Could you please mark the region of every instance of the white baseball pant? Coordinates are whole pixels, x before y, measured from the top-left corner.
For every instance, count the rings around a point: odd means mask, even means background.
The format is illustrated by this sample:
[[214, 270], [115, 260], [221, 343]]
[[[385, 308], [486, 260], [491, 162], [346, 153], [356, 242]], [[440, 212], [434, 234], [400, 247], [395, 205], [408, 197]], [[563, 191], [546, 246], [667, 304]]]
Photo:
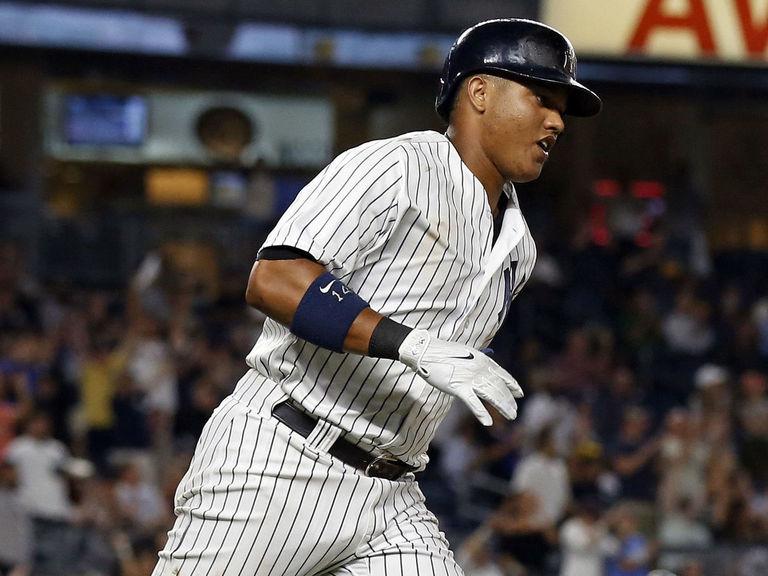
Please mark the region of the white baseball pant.
[[461, 568], [457, 565], [433, 514], [426, 508], [422, 491], [411, 475], [397, 481], [372, 478], [334, 458], [318, 447], [323, 441], [313, 433], [306, 439], [272, 417], [271, 408], [286, 397], [275, 384], [268, 381], [249, 405], [229, 397], [216, 410], [203, 431], [191, 463], [175, 494], [176, 520], [152, 576], [303, 576], [307, 575], [394, 576], [398, 575], [463, 576]]

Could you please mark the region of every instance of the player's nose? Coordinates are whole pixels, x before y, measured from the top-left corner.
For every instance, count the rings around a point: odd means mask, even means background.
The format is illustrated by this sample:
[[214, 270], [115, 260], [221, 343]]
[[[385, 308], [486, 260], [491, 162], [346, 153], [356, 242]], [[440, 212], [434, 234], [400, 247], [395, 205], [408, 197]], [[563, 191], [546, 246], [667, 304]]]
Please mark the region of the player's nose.
[[564, 130], [565, 126], [563, 115], [559, 110], [552, 108], [548, 110], [548, 113], [545, 122], [545, 126], [549, 131], [553, 132], [557, 135], [561, 134]]

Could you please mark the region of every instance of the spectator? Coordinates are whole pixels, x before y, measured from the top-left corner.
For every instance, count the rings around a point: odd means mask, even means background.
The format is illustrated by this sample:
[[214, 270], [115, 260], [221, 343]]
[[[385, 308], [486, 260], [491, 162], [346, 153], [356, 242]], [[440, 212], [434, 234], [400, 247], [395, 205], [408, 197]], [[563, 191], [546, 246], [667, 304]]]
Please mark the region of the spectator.
[[151, 430], [144, 400], [145, 394], [136, 384], [128, 372], [123, 372], [115, 383], [116, 388], [113, 398], [113, 409], [115, 416], [115, 421], [113, 431], [113, 441], [110, 452], [110, 461], [123, 452], [148, 454], [151, 443]]
[[565, 460], [557, 454], [551, 428], [545, 428], [538, 436], [535, 450], [521, 459], [512, 478], [511, 487], [514, 492], [521, 493], [530, 493], [535, 495], [538, 503], [535, 521], [545, 525], [556, 525], [564, 515], [571, 497], [569, 475]]
[[575, 397], [578, 393], [593, 391], [599, 383], [598, 376], [598, 360], [592, 335], [587, 329], [576, 329], [568, 333], [564, 349], [562, 353], [556, 361], [557, 382], [560, 389], [569, 393], [571, 397]]
[[[617, 275], [622, 288], [641, 287], [650, 290], [659, 301], [660, 306], [666, 309], [667, 303], [664, 298], [670, 293], [674, 282], [679, 279], [682, 272], [680, 264], [671, 253], [668, 231], [664, 221], [658, 218], [646, 223], [640, 221], [640, 215], [635, 211], [625, 222], [630, 225], [622, 231], [621, 254]], [[636, 240], [640, 235], [644, 236], [640, 245]], [[644, 226], [644, 230], [637, 229]]]
[[560, 569], [560, 576], [603, 576], [603, 571], [606, 552], [606, 542], [607, 530], [605, 524], [600, 518], [601, 514], [599, 506], [596, 501], [586, 501], [580, 504], [575, 504], [573, 515], [562, 523], [559, 530], [559, 543], [562, 553]]
[[740, 381], [741, 396], [736, 407], [740, 439], [739, 454], [741, 463], [747, 470], [755, 481], [761, 484], [768, 484], [768, 378], [761, 372], [754, 370], [749, 370], [742, 374]]
[[531, 450], [535, 448], [536, 439], [545, 428], [550, 428], [558, 452], [564, 454], [570, 452], [572, 441], [578, 425], [578, 413], [571, 401], [556, 389], [556, 372], [552, 368], [541, 368], [532, 370], [528, 384], [526, 400], [521, 406], [521, 415], [515, 425], [522, 429], [522, 450]]
[[76, 562], [72, 569], [75, 574], [85, 574], [89, 576], [110, 576], [115, 573], [117, 559], [113, 544], [113, 540], [119, 526], [119, 512], [114, 493], [114, 479], [109, 475], [95, 475], [76, 481], [74, 489], [76, 502], [73, 519], [73, 530], [78, 536], [76, 547]]
[[84, 422], [87, 428], [88, 452], [91, 459], [102, 469], [106, 469], [108, 453], [114, 441], [113, 436], [115, 420], [113, 400], [118, 381], [126, 369], [134, 340], [130, 332], [122, 343], [116, 343], [105, 333], [91, 332], [81, 370], [81, 399]]
[[195, 327], [183, 330], [183, 346], [178, 343], [182, 339], [177, 337], [177, 342], [174, 346], [174, 351], [178, 368], [178, 410], [174, 422], [174, 440], [176, 446], [189, 447], [193, 448], [196, 443], [204, 421], [210, 414], [207, 408], [200, 410], [199, 382], [208, 378], [208, 368], [212, 361], [211, 347], [207, 337], [201, 329]]
[[709, 450], [700, 433], [700, 420], [693, 418], [682, 407], [670, 411], [665, 418], [665, 429], [661, 441], [658, 464], [660, 478], [659, 485], [659, 502], [664, 513], [673, 514], [680, 512], [679, 504], [684, 501], [688, 516], [698, 516], [703, 509], [706, 501], [705, 471], [710, 455]]
[[541, 503], [536, 492], [519, 492], [511, 495], [502, 505], [499, 511], [491, 515], [487, 521], [487, 526], [496, 534], [499, 557], [499, 562], [507, 572], [529, 576], [539, 576], [545, 568], [550, 553], [557, 538], [557, 531], [553, 524], [542, 520]]
[[140, 312], [135, 320], [136, 324], [130, 328], [137, 330], [137, 341], [128, 363], [128, 373], [142, 395], [141, 407], [151, 430], [152, 450], [158, 467], [162, 468], [169, 460], [173, 450], [173, 422], [177, 412], [178, 396], [176, 367], [163, 321]]
[[648, 541], [638, 528], [638, 519], [630, 506], [624, 504], [612, 512], [610, 519], [614, 534], [613, 550], [606, 560], [605, 571], [605, 576], [646, 576], [649, 569], [651, 557], [651, 551]]
[[21, 246], [5, 242], [0, 245], [0, 333], [16, 332], [39, 327], [39, 302], [36, 294], [37, 290], [33, 280], [23, 273], [24, 262]]
[[77, 386], [66, 382], [57, 371], [57, 366], [53, 364], [50, 371], [41, 374], [34, 398], [34, 405], [37, 410], [44, 412], [48, 415], [51, 421], [51, 430], [52, 436], [66, 444], [71, 444], [74, 430], [72, 424], [74, 409], [78, 406], [79, 396]]
[[505, 572], [496, 560], [492, 544], [492, 532], [488, 526], [481, 526], [463, 541], [457, 552], [457, 562], [467, 574], [474, 576], [505, 576]]
[[50, 436], [50, 421], [47, 415], [41, 412], [33, 412], [26, 421], [24, 434], [12, 441], [7, 448], [6, 459], [18, 470], [18, 490], [21, 503], [32, 519], [34, 530], [34, 561], [36, 574], [65, 574], [72, 563], [72, 543], [70, 529], [72, 504], [69, 498], [66, 471], [70, 453], [63, 444]]
[[115, 497], [117, 506], [125, 527], [138, 534], [149, 534], [169, 523], [168, 511], [159, 489], [145, 478], [139, 463], [129, 461], [122, 465], [115, 487]]
[[567, 287], [563, 304], [571, 324], [576, 325], [597, 319], [610, 318], [610, 296], [615, 285], [617, 276], [615, 251], [612, 246], [604, 247], [591, 241], [590, 221], [582, 218], [576, 225], [574, 233], [561, 262], [566, 278], [564, 283]]
[[[713, 535], [704, 521], [696, 504], [686, 496], [680, 494], [676, 502], [668, 503], [660, 519], [658, 530], [658, 541], [661, 548], [682, 549], [688, 551], [696, 549], [703, 550], [713, 543]], [[687, 554], [672, 551], [663, 553], [659, 560], [659, 567], [671, 570], [682, 564]]]
[[612, 467], [620, 482], [621, 490], [621, 498], [634, 504], [638, 517], [635, 521], [639, 521], [646, 532], [652, 531], [655, 517], [655, 502], [658, 479], [656, 464], [661, 444], [660, 438], [649, 436], [651, 418], [649, 413], [641, 407], [633, 406], [625, 409], [618, 438], [610, 452]]
[[598, 392], [592, 405], [592, 417], [596, 424], [595, 428], [599, 439], [604, 445], [608, 445], [616, 440], [619, 435], [622, 424], [624, 412], [628, 406], [641, 405], [644, 398], [644, 393], [640, 386], [635, 372], [629, 364], [620, 362], [615, 365], [606, 385], [602, 386]]
[[73, 520], [77, 525], [88, 527], [109, 534], [118, 528], [120, 515], [115, 496], [115, 480], [110, 474], [97, 475], [84, 479], [81, 484], [81, 492], [74, 510]]
[[18, 422], [23, 421], [33, 407], [33, 399], [24, 379], [19, 373], [5, 373], [0, 370], [0, 461], [4, 456], [5, 450], [16, 435]]
[[651, 291], [640, 284], [629, 297], [620, 320], [620, 329], [621, 339], [623, 344], [632, 357], [637, 358], [640, 365], [646, 375], [652, 374], [653, 368], [653, 363], [663, 343], [663, 336], [661, 326], [661, 315], [658, 302]]
[[506, 420], [491, 407], [491, 412], [494, 419], [492, 426], [486, 427], [479, 425], [476, 419], [471, 419], [479, 445], [471, 456], [470, 468], [474, 471], [489, 475], [495, 480], [507, 482], [514, 471], [519, 458], [521, 438], [520, 432], [513, 422]]
[[186, 408], [180, 411], [175, 420], [175, 427], [176, 445], [184, 447], [193, 447], [200, 435], [205, 424], [213, 411], [219, 404], [224, 396], [221, 391], [206, 373], [199, 378], [189, 383], [185, 400]]
[[618, 476], [621, 483], [621, 494], [624, 499], [653, 503], [655, 499], [657, 482], [655, 463], [660, 447], [660, 439], [649, 436], [651, 418], [649, 412], [638, 406], [630, 406], [624, 410], [620, 432], [611, 454], [613, 469]]
[[31, 567], [32, 553], [32, 526], [27, 512], [18, 499], [16, 492], [17, 483], [16, 470], [9, 462], [0, 461], [0, 526], [0, 575], [9, 576], [28, 576]]
[[119, 555], [120, 561], [120, 572], [121, 576], [146, 576], [152, 572], [157, 561], [157, 553], [158, 545], [154, 538], [147, 536], [142, 536], [132, 541], [128, 538], [124, 537], [119, 538], [119, 542], [115, 547], [120, 551]]
[[721, 541], [732, 543], [752, 543], [761, 541], [762, 535], [759, 530], [759, 525], [752, 516], [749, 504], [751, 482], [748, 474], [743, 469], [736, 467], [731, 473], [728, 483], [722, 489], [713, 518], [713, 522], [717, 530]]
[[739, 507], [738, 501], [743, 497], [733, 488], [740, 473], [736, 454], [728, 445], [722, 444], [715, 453], [716, 457], [709, 459], [706, 479], [709, 522], [714, 534], [717, 539], [725, 538], [732, 523], [733, 511]]
[[729, 387], [730, 378], [727, 370], [720, 365], [712, 364], [704, 364], [699, 367], [694, 374], [695, 391], [690, 395], [688, 403], [693, 413], [706, 417], [712, 415], [729, 415], [732, 408], [732, 397]]
[[608, 469], [602, 445], [594, 441], [586, 440], [579, 443], [575, 448], [568, 461], [568, 467], [573, 500], [576, 504], [587, 502], [600, 502], [604, 504], [613, 504], [619, 496], [620, 483], [615, 473]]
[[708, 305], [697, 297], [690, 286], [684, 286], [677, 293], [674, 310], [663, 319], [662, 327], [667, 346], [670, 351], [677, 354], [701, 356], [710, 350], [715, 340], [715, 333], [710, 323], [711, 311]]
[[42, 334], [35, 330], [26, 330], [14, 334], [12, 338], [4, 339], [2, 351], [3, 355], [0, 359], [0, 372], [17, 381], [13, 388], [23, 385], [31, 396], [38, 392], [38, 383], [48, 370], [46, 363], [49, 343]]
[[50, 436], [50, 421], [46, 414], [39, 412], [32, 412], [26, 421], [24, 434], [14, 439], [7, 447], [6, 459], [17, 468], [19, 479], [19, 492], [22, 503], [31, 515], [38, 518], [65, 522], [69, 520], [71, 509], [66, 478], [64, 473], [69, 456], [67, 448], [60, 442]]
[[148, 409], [153, 415], [153, 419], [158, 427], [165, 427], [176, 412], [177, 398], [177, 376], [169, 345], [163, 331], [163, 325], [160, 320], [144, 315], [136, 320], [137, 324], [132, 329], [138, 330], [137, 341], [130, 356], [128, 366], [131, 376], [141, 390], [145, 392]]

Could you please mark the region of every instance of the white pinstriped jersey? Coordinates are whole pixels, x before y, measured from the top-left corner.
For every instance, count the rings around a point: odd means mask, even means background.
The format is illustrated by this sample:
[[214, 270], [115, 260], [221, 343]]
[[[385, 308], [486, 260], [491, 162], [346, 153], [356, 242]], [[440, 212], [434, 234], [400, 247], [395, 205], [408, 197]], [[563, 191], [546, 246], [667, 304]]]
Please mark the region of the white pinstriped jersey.
[[[340, 155], [303, 189], [265, 241], [264, 246], [289, 245], [308, 252], [370, 304], [371, 308], [407, 326], [428, 330], [433, 336], [482, 349], [488, 345], [501, 325], [511, 302], [530, 276], [536, 257], [535, 245], [520, 210], [513, 185], [507, 184], [504, 189], [509, 198], [499, 238], [493, 242], [493, 220], [485, 191], [446, 136], [428, 130], [364, 144]], [[268, 318], [263, 333], [246, 360], [262, 378], [271, 379], [307, 411], [341, 429], [345, 436], [364, 447], [376, 446], [418, 467], [427, 463], [426, 449], [451, 403], [451, 397], [435, 389], [399, 362], [328, 351], [295, 337], [287, 328]], [[248, 403], [258, 383], [245, 378], [234, 392], [236, 399]]]

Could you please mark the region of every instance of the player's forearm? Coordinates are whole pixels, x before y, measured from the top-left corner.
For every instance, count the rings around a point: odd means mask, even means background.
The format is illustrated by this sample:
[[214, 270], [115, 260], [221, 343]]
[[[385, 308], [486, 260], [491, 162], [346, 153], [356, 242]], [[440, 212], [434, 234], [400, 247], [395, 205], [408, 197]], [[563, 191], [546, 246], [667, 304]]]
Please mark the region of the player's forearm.
[[[246, 293], [246, 300], [248, 304], [258, 309], [274, 320], [290, 328], [300, 303], [305, 296], [309, 288], [326, 270], [321, 264], [305, 259], [292, 260], [263, 260], [257, 261], [251, 272]], [[353, 321], [344, 339], [343, 349], [347, 352], [368, 355], [372, 335], [383, 316], [369, 307], [362, 310]], [[326, 318], [325, 322], [329, 324], [333, 322], [334, 318]]]
[[364, 355], [369, 355], [371, 337], [376, 327], [383, 318], [381, 314], [375, 311], [370, 308], [366, 308], [357, 316], [345, 338], [344, 343], [344, 349], [348, 352]]

